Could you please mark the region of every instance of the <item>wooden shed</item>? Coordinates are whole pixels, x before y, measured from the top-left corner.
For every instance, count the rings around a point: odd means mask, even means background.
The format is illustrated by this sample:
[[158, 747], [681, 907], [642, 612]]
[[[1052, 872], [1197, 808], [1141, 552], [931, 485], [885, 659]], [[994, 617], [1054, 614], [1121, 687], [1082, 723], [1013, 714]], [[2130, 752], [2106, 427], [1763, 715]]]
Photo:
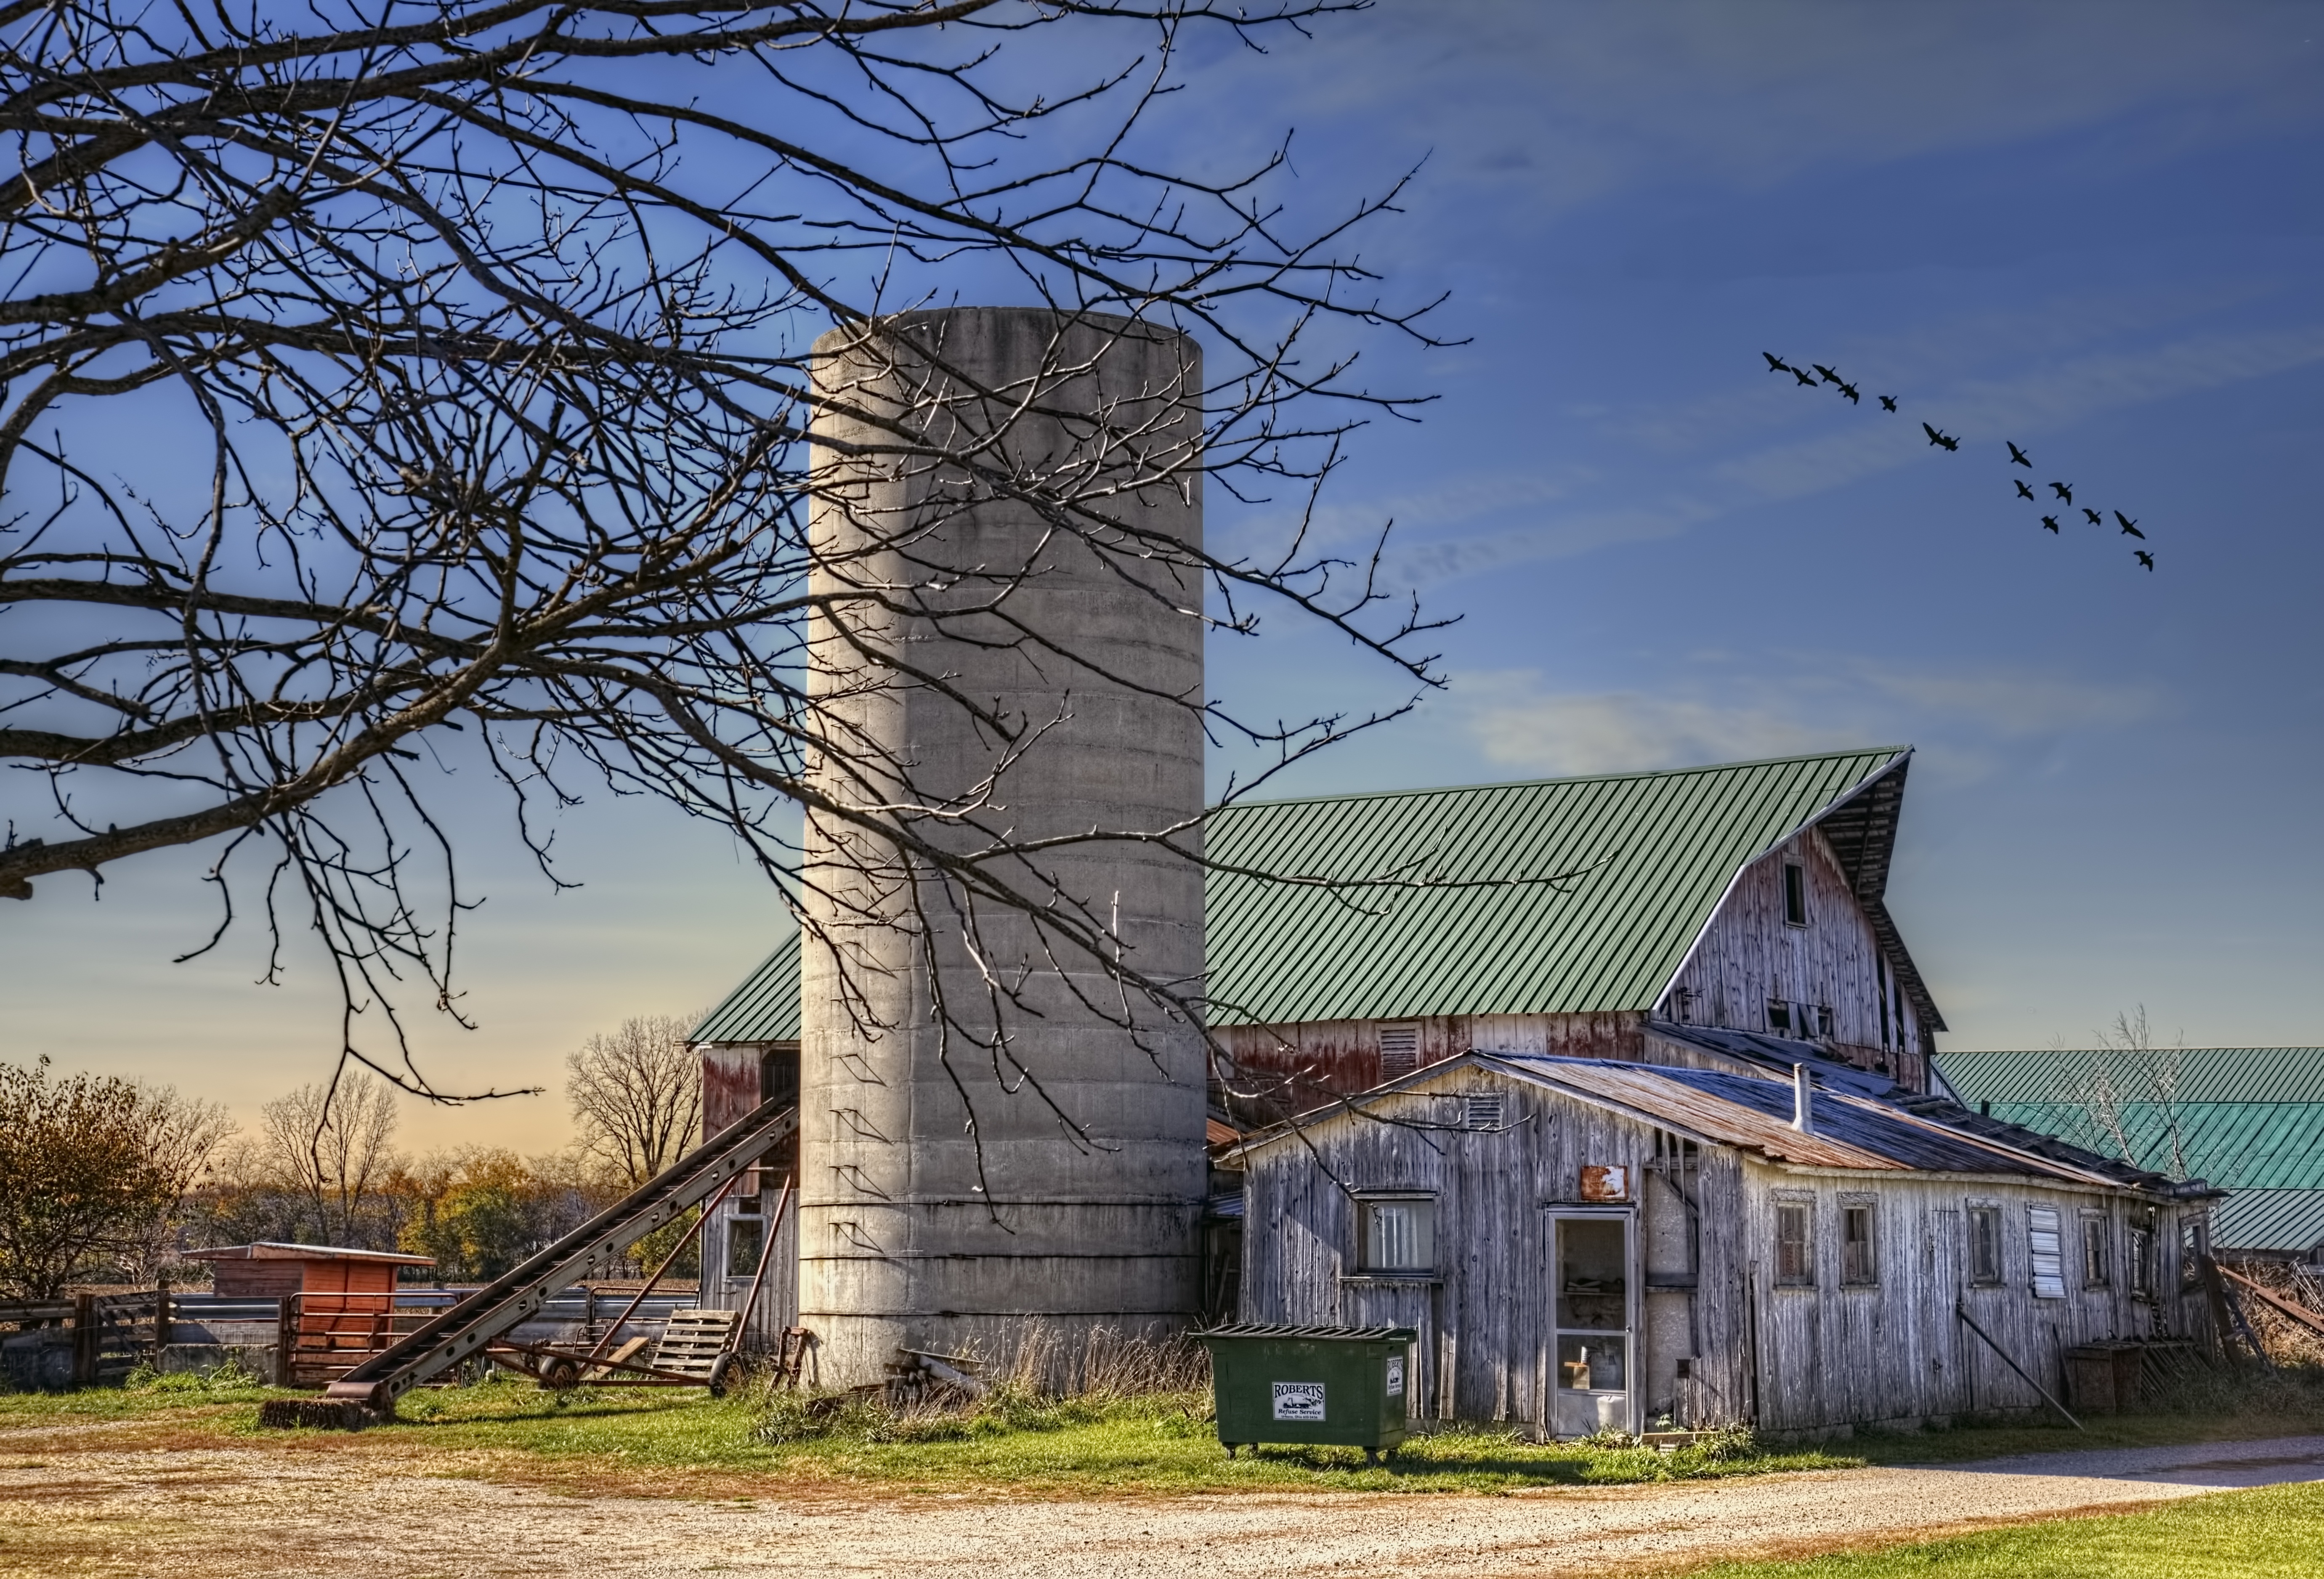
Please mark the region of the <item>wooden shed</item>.
[[[706, 1216], [699, 1233], [700, 1298], [703, 1307], [752, 1311], [746, 1346], [767, 1351], [777, 1349], [782, 1331], [798, 1321], [798, 1234], [795, 1212], [784, 1209], [782, 1186], [798, 1167], [796, 1136], [741, 1180]], [[763, 1101], [779, 1096], [795, 1099], [799, 1087], [799, 946], [796, 932], [705, 1018], [689, 1038], [701, 1057], [703, 1138], [707, 1139], [746, 1115]]]
[[295, 1294], [393, 1294], [401, 1267], [433, 1267], [431, 1257], [351, 1248], [265, 1242], [189, 1251], [185, 1259], [211, 1263], [216, 1294], [221, 1297], [272, 1298]]
[[1417, 1329], [1411, 1408], [1423, 1417], [1517, 1423], [1544, 1436], [1748, 1423], [1773, 1435], [1812, 1435], [2043, 1407], [2018, 1370], [2057, 1392], [2067, 1349], [2107, 1339], [2211, 1339], [2209, 1308], [2197, 1271], [2209, 1191], [2109, 1160], [1898, 1086], [1795, 1043], [1809, 1081], [1803, 1125], [1794, 1085], [1715, 1069], [1501, 1052], [1466, 1052], [1247, 1141], [1242, 1319]]

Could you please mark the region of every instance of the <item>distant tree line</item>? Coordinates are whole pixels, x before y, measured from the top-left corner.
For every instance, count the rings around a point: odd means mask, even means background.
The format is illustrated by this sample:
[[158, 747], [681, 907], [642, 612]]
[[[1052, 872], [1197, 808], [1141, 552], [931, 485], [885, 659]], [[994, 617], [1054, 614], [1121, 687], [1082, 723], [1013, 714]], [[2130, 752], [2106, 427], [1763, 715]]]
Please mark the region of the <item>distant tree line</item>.
[[[496, 1278], [669, 1164], [699, 1136], [699, 1069], [686, 1039], [687, 1018], [632, 1018], [613, 1033], [594, 1036], [567, 1059], [567, 1094], [577, 1134], [567, 1150], [527, 1159], [506, 1148], [474, 1146], [413, 1155], [398, 1149], [394, 1091], [367, 1074], [302, 1086], [264, 1105], [254, 1131], [241, 1132], [219, 1105], [111, 1076], [54, 1076], [45, 1058], [27, 1067], [0, 1063], [0, 1294], [46, 1298], [74, 1283], [200, 1279], [206, 1269], [184, 1259], [189, 1250], [259, 1241], [319, 1243], [429, 1255], [447, 1282]], [[673, 1274], [695, 1275], [690, 1224], [678, 1224], [630, 1249], [632, 1273], [651, 1266], [681, 1240]]]

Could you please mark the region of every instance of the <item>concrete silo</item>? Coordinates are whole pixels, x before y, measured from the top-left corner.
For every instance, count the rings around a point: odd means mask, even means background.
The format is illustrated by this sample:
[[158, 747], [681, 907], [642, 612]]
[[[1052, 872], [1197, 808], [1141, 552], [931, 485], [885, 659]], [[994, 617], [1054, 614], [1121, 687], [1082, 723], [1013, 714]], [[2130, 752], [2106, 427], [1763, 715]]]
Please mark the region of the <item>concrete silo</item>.
[[[1199, 354], [1190, 338], [1112, 317], [979, 308], [888, 319], [885, 337], [843, 328], [818, 341], [813, 530], [819, 546], [809, 682], [824, 728], [846, 736], [812, 768], [816, 788], [845, 807], [949, 806], [964, 817], [907, 814], [923, 834], [964, 856], [1002, 842], [1185, 828], [1183, 847], [1198, 850], [1202, 793], [1202, 585], [1173, 546], [1201, 543]], [[1204, 1063], [1196, 1028], [1109, 982], [1102, 966], [1004, 906], [973, 896], [850, 817], [809, 809], [803, 975], [799, 1321], [817, 1334], [824, 1381], [875, 1380], [900, 1349], [997, 1353], [1038, 1323], [1073, 1346], [1093, 1327], [1184, 1324], [1196, 1307], [1195, 1217], [1205, 1180]], [[1135, 970], [1193, 992], [1203, 970], [1202, 881], [1194, 862], [1149, 844], [1104, 837], [987, 866], [998, 880], [1117, 929]], [[1087, 503], [1087, 516], [1014, 498], [1026, 478]], [[995, 1007], [992, 981], [1012, 983], [1026, 1002]]]

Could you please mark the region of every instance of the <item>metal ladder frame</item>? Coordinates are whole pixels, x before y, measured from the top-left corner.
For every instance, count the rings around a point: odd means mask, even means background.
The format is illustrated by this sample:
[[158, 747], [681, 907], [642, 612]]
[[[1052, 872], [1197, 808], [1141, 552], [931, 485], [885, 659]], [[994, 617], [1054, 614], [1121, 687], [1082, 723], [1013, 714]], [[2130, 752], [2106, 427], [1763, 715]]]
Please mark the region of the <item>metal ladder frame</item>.
[[771, 1098], [612, 1206], [330, 1384], [324, 1396], [391, 1412], [402, 1392], [484, 1351], [489, 1344], [538, 1312], [555, 1294], [616, 1258], [622, 1250], [701, 1203], [797, 1131], [799, 1117], [791, 1098]]

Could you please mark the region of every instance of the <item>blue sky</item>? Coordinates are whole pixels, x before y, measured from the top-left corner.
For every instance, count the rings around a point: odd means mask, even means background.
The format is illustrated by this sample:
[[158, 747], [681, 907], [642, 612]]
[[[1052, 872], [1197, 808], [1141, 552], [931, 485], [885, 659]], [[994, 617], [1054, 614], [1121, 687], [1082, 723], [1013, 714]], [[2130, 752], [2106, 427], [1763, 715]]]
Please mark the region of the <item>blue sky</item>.
[[[1408, 718], [1306, 769], [1287, 790], [1350, 790], [1665, 766], [1870, 743], [1919, 747], [1890, 900], [1962, 1048], [2075, 1039], [2142, 1001], [2164, 1033], [2203, 1044], [2324, 1041], [2306, 989], [2324, 964], [2324, 847], [2314, 787], [2324, 780], [2324, 11], [2314, 6], [1480, 5], [1392, 3], [1259, 53], [1209, 50], [1157, 129], [1184, 157], [1225, 169], [1294, 125], [1292, 203], [1324, 214], [1417, 163], [1406, 210], [1373, 232], [1364, 255], [1409, 298], [1452, 291], [1440, 328], [1468, 344], [1428, 355], [1383, 348], [1377, 383], [1437, 392], [1422, 422], [1368, 429], [1325, 518], [1352, 543], [1394, 516], [1395, 568], [1458, 624], [1440, 642], [1451, 685]], [[465, 972], [479, 1032], [425, 1026], [421, 1043], [446, 1082], [555, 1083], [565, 1049], [627, 1014], [703, 1006], [763, 954], [779, 907], [718, 837], [649, 808], [597, 797], [559, 832], [579, 891], [552, 896], [479, 813]], [[322, 1070], [336, 1031], [317, 961], [298, 957], [288, 986], [255, 987], [255, 953], [171, 965], [207, 928], [190, 854], [115, 873], [98, 904], [57, 882], [34, 904], [0, 908], [7, 1054], [175, 1080], [243, 1110]], [[1213, 690], [1270, 714], [1395, 700], [1391, 679], [1314, 634], [1286, 630], [1213, 649]], [[565, 1110], [550, 1096], [407, 1118], [410, 1141], [560, 1144]], [[2141, 571], [2119, 534], [2070, 519], [2054, 539], [2009, 488], [2012, 473], [2140, 520], [2159, 568]], [[1834, 365], [1864, 388], [1862, 407], [1767, 372], [1760, 351]], [[1263, 542], [1281, 518], [1213, 499], [1213, 540]], [[1922, 440], [1924, 418], [1965, 441], [1950, 456]], [[2004, 438], [2029, 450], [2035, 471], [2008, 466]]]

